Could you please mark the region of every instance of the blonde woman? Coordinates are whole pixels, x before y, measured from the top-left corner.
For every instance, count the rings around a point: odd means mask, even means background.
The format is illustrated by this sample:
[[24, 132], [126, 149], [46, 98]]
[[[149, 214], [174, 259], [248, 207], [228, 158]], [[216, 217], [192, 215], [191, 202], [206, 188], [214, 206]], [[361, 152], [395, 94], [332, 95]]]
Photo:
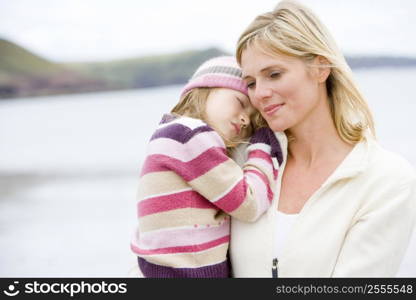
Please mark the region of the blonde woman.
[[242, 76], [248, 87], [248, 95], [253, 106], [259, 110], [269, 126], [276, 134], [283, 148], [284, 161], [279, 173], [276, 193], [270, 209], [255, 224], [246, 224], [237, 220], [232, 220], [232, 226], [230, 251], [234, 277], [389, 277], [395, 275], [406, 250], [415, 223], [416, 207], [416, 177], [414, 169], [402, 158], [385, 150], [376, 142], [373, 118], [365, 100], [352, 79], [352, 74], [344, 58], [326, 29], [310, 10], [292, 1], [283, 1], [272, 11], [258, 16], [239, 38], [236, 55], [242, 69]]

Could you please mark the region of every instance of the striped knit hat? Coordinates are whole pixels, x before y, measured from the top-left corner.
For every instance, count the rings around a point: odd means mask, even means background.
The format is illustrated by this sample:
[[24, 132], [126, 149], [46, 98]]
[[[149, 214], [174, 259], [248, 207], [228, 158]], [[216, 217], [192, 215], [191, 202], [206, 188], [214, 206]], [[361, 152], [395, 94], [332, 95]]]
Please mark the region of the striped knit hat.
[[221, 56], [210, 59], [202, 64], [196, 71], [182, 90], [181, 97], [193, 88], [204, 87], [216, 87], [229, 88], [241, 92], [246, 95], [248, 95], [247, 86], [243, 81], [241, 77], [242, 75], [241, 69], [233, 56]]

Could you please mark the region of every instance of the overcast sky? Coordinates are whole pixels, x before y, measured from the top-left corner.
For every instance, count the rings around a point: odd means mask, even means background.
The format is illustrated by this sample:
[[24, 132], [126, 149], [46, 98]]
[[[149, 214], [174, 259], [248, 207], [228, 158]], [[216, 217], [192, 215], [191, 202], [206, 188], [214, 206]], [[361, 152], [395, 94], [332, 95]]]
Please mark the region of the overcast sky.
[[[0, 0], [0, 37], [5, 38], [17, 43], [42, 56], [55, 61], [95, 61], [156, 54], [214, 46], [232, 52], [239, 35], [253, 19], [256, 15], [272, 9], [279, 1], [269, 0], [244, 1], [240, 0], [171, 0], [4, 0]], [[376, 54], [416, 56], [416, 1], [412, 0], [299, 0], [314, 10], [329, 29], [345, 54]]]

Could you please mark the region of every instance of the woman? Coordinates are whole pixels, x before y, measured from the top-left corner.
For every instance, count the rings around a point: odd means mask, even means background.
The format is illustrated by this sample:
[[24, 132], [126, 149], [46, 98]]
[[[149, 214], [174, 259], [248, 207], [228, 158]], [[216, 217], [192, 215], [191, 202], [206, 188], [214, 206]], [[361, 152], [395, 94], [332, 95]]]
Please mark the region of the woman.
[[381, 148], [375, 140], [375, 132], [371, 112], [352, 79], [351, 71], [327, 30], [310, 10], [294, 2], [282, 1], [273, 11], [258, 16], [241, 36], [238, 42], [237, 55], [253, 106], [259, 110], [270, 128], [275, 131], [284, 149], [284, 161], [278, 178], [277, 191], [271, 207], [254, 225], [232, 220], [232, 226], [230, 251], [234, 277], [389, 277], [395, 275], [406, 250], [415, 223], [416, 209], [416, 174], [413, 168], [402, 158]]

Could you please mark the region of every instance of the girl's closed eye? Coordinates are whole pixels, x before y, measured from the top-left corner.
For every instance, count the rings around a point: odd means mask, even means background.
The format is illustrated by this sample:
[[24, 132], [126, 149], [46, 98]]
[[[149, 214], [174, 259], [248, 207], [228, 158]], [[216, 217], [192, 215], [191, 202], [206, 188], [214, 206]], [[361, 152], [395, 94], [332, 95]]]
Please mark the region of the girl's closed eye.
[[244, 101], [237, 97], [235, 99], [239, 102], [242, 108], [245, 108], [245, 105]]

